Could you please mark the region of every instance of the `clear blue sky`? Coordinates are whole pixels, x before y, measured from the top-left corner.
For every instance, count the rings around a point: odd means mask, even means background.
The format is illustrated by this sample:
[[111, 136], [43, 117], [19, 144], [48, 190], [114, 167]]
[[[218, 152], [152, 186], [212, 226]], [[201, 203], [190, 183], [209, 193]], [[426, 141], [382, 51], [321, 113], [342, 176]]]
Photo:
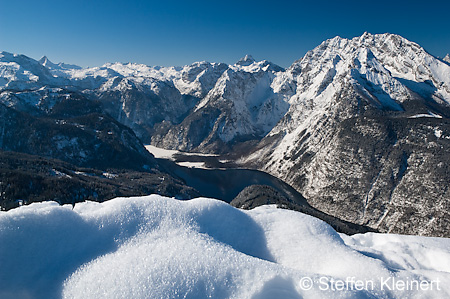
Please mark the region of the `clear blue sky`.
[[325, 39], [338, 35], [349, 38], [360, 35], [365, 31], [372, 33], [396, 33], [418, 43], [434, 56], [443, 56], [450, 51], [450, 1], [415, 1], [384, 1], [287, 1], [283, 0], [263, 1], [228, 0], [224, 1], [166, 0], [150, 1], [122, 0], [98, 1], [94, 0], [66, 1], [60, 0], [22, 1], [0, 0], [0, 50], [27, 55], [37, 60], [45, 54], [54, 62], [64, 62], [87, 66], [98, 66], [108, 62], [134, 62], [152, 65], [183, 65], [202, 60], [233, 63], [246, 54], [251, 54], [257, 59], [267, 59], [286, 68]]

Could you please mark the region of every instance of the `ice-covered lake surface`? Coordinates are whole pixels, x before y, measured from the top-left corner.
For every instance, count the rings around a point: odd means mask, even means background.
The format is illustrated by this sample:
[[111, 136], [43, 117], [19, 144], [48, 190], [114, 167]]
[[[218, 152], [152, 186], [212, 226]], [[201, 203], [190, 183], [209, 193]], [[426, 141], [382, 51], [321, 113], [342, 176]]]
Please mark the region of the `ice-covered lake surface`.
[[[171, 173], [180, 178], [188, 185], [196, 189], [202, 196], [206, 197], [219, 199], [229, 203], [245, 188], [252, 185], [264, 185], [272, 187], [285, 197], [296, 203], [307, 203], [303, 196], [290, 186], [281, 180], [267, 173], [258, 170], [237, 168], [209, 168], [205, 167], [205, 162], [201, 162], [202, 158], [213, 157], [217, 156], [198, 153], [189, 153], [172, 150], [168, 150], [147, 145], [146, 149], [155, 156], [155, 158], [160, 159], [159, 163], [169, 170], [170, 168]], [[177, 162], [175, 156], [180, 154], [187, 156], [196, 156], [200, 160], [196, 162]]]
[[102, 203], [87, 202], [71, 206], [60, 206], [54, 202], [37, 203], [0, 213], [0, 298], [283, 298], [450, 298], [450, 239], [378, 234], [369, 234], [349, 236], [337, 233], [326, 223], [301, 213], [265, 206], [249, 211], [240, 210], [218, 200], [202, 198], [184, 201], [153, 195], [145, 197], [119, 198]]

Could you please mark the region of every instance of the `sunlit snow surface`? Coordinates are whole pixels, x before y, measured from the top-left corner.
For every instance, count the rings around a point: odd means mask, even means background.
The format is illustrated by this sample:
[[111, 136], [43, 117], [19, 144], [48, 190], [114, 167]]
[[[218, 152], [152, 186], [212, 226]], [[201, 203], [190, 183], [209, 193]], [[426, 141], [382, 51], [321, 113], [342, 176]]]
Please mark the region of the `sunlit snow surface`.
[[[73, 206], [61, 206], [50, 202], [31, 205], [0, 213], [0, 298], [267, 298], [448, 298], [450, 294], [450, 239], [376, 234], [357, 235], [352, 237], [338, 234], [324, 222], [300, 213], [266, 206], [247, 211], [236, 209], [223, 202], [201, 198], [188, 201], [180, 201], [154, 195], [146, 197], [120, 198], [103, 203], [86, 202]], [[408, 290], [400, 285], [382, 284], [382, 280], [401, 282], [419, 281], [433, 290]], [[357, 290], [357, 281], [368, 284], [366, 289]], [[347, 284], [340, 287], [339, 281]]]

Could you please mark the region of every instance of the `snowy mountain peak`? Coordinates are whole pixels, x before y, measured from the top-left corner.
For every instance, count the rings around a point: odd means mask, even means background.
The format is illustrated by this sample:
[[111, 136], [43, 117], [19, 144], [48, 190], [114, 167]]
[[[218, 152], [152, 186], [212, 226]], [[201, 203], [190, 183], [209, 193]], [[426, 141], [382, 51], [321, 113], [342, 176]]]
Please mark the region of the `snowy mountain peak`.
[[[399, 107], [391, 101], [402, 102], [409, 97], [411, 91], [422, 96], [428, 97], [432, 95], [440, 101], [450, 103], [450, 79], [447, 75], [450, 71], [449, 65], [426, 52], [421, 46], [398, 35], [389, 33], [381, 34], [371, 34], [366, 32], [361, 36], [350, 39], [336, 37], [325, 41], [309, 52], [300, 60], [295, 62], [288, 70], [289, 76], [284, 76], [299, 82], [298, 91], [304, 91], [309, 90], [313, 94], [304, 94], [303, 98], [317, 97], [329, 86], [336, 86], [334, 79], [340, 78], [340, 82], [344, 78], [353, 78], [348, 83], [372, 98], [377, 106], [399, 109]], [[431, 90], [429, 84], [434, 85]], [[411, 84], [415, 81], [419, 84]]]
[[[412, 197], [396, 191], [416, 188], [416, 176], [420, 175], [427, 186], [432, 186], [437, 179], [428, 179], [421, 168], [415, 166], [414, 161], [430, 160], [430, 173], [443, 158], [428, 150], [429, 137], [439, 136], [438, 145], [444, 156], [446, 145], [440, 142], [447, 126], [445, 122], [424, 125], [421, 118], [427, 118], [424, 122], [436, 117], [446, 117], [450, 101], [450, 65], [431, 55], [417, 44], [395, 34], [375, 34], [365, 33], [361, 36], [350, 39], [335, 37], [325, 41], [296, 62], [285, 72], [278, 74], [272, 84], [276, 92], [283, 93], [288, 97], [289, 110], [259, 144], [258, 149], [243, 160], [287, 181], [300, 190], [312, 203], [333, 213], [338, 209], [342, 209], [340, 215], [349, 214], [346, 203], [363, 204], [354, 210], [359, 210], [350, 221], [365, 221], [376, 227], [392, 227], [396, 220], [390, 214], [389, 208], [377, 210], [382, 202], [386, 204]], [[448, 195], [439, 191], [435, 197], [444, 202], [448, 201]], [[342, 186], [348, 186], [352, 182], [359, 182], [352, 186], [352, 191], [338, 189]], [[411, 152], [411, 140], [418, 140], [412, 155], [406, 154]], [[392, 176], [392, 169], [401, 169], [400, 174]], [[379, 190], [388, 186], [389, 192], [382, 194]], [[414, 200], [418, 203], [423, 199], [418, 197]], [[429, 136], [423, 130], [430, 130]]]
[[51, 64], [53, 64], [48, 58], [47, 56], [43, 56], [40, 60], [38, 60], [39, 63], [45, 66], [50, 63]]
[[372, 37], [373, 35], [366, 31], [361, 35], [361, 37], [359, 38], [363, 39]]
[[45, 67], [35, 60], [24, 55], [14, 54], [6, 52], [2, 52], [0, 56], [0, 90], [4, 88], [21, 90], [42, 88], [42, 86], [50, 83], [50, 81], [56, 84], [60, 82], [54, 82], [54, 76], [50, 73], [49, 69]]
[[58, 68], [58, 65], [55, 64], [49, 60], [47, 56], [43, 56], [39, 61], [38, 59], [38, 63], [39, 63], [43, 66], [48, 68], [49, 69], [53, 69]]
[[229, 66], [230, 70], [238, 71], [251, 72], [251, 73], [256, 72], [283, 72], [286, 70], [285, 69], [269, 61], [265, 60], [257, 61], [250, 55], [246, 55], [246, 56], [240, 59], [236, 64], [232, 65]]
[[64, 70], [64, 69], [68, 70], [72, 70], [72, 69], [76, 70], [83, 69], [79, 66], [70, 64], [63, 63], [61, 62], [57, 64], [56, 64], [49, 60], [47, 56], [43, 56], [38, 62], [40, 64], [43, 66], [44, 66], [51, 70]]
[[236, 64], [236, 65], [247, 66], [251, 65], [252, 64], [257, 61], [255, 61], [255, 60], [251, 55], [247, 54], [247, 55], [239, 60]]
[[449, 63], [450, 63], [450, 54], [448, 54], [442, 59], [445, 61]]

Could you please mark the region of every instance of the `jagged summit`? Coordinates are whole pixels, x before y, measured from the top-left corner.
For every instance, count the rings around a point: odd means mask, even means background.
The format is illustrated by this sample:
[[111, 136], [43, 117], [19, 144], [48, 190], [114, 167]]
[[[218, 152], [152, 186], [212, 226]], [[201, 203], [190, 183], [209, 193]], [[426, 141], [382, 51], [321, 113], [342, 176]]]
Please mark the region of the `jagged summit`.
[[450, 54], [448, 54], [442, 59], [445, 61], [449, 63], [450, 63]]
[[267, 60], [256, 61], [251, 55], [246, 55], [233, 65], [229, 66], [232, 68], [236, 69], [240, 69], [248, 71], [257, 71], [261, 70], [266, 71], [281, 72], [285, 71], [285, 69], [276, 64], [273, 63]]
[[[429, 197], [441, 203], [447, 202], [450, 194], [438, 190], [448, 176], [436, 174], [435, 165], [445, 165], [447, 158], [445, 149], [448, 145], [447, 135], [440, 133], [450, 131], [446, 121], [438, 121], [448, 117], [450, 101], [450, 66], [430, 54], [417, 44], [395, 34], [375, 34], [365, 33], [361, 36], [350, 39], [338, 37], [326, 40], [275, 78], [271, 85], [276, 92], [285, 94], [290, 105], [290, 109], [258, 145], [259, 149], [244, 159], [257, 167], [285, 180], [293, 185], [315, 204], [350, 221], [358, 221], [379, 229], [401, 232], [408, 231], [397, 219], [411, 217], [401, 210], [406, 204], [406, 198], [418, 206], [427, 206]], [[417, 216], [414, 221], [420, 224], [415, 229], [427, 234], [445, 234], [445, 225], [434, 225], [431, 219], [441, 212], [447, 215], [443, 218], [449, 218], [444, 209], [426, 210], [417, 209], [417, 213], [429, 214], [429, 218]], [[421, 165], [425, 165], [434, 176], [428, 178]], [[430, 143], [440, 149], [436, 153], [426, 147]], [[411, 192], [419, 186], [423, 186], [420, 192]]]
[[52, 69], [57, 69], [59, 68], [57, 64], [55, 64], [51, 61], [49, 60], [47, 56], [43, 56], [39, 61], [38, 59], [38, 63], [45, 67], [46, 67], [51, 70]]
[[52, 65], [54, 64], [49, 60], [47, 56], [43, 56], [40, 60], [38, 60], [39, 63], [45, 66], [49, 64]]
[[44, 56], [37, 62], [40, 64], [46, 67], [51, 70], [72, 70], [70, 69], [78, 70], [82, 69], [81, 67], [76, 65], [63, 63], [61, 62], [57, 64], [56, 64], [49, 60], [50, 59], [46, 56]]
[[247, 54], [247, 55], [239, 60], [236, 64], [236, 65], [247, 66], [251, 65], [252, 64], [257, 61], [255, 61], [255, 60], [251, 55]]

